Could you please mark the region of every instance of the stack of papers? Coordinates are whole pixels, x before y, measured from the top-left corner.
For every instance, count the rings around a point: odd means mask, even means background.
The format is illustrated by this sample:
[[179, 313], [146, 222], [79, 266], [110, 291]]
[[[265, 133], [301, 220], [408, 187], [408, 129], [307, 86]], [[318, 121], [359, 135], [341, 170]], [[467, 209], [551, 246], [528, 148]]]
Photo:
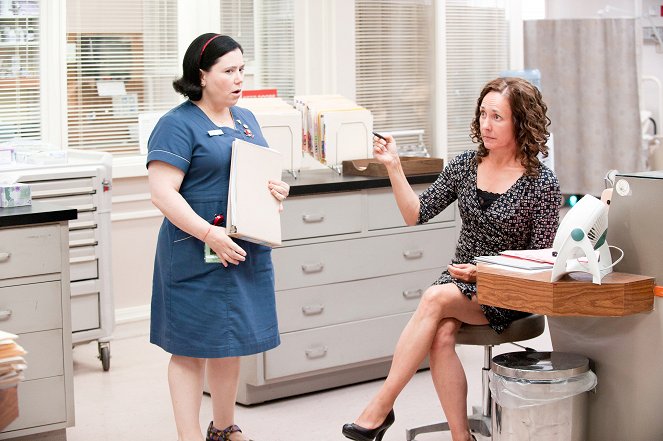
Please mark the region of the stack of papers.
[[15, 387], [19, 382], [23, 380], [23, 376], [22, 372], [26, 369], [27, 365], [23, 356], [27, 353], [21, 346], [16, 343], [17, 336], [8, 332], [0, 331], [0, 390]]
[[511, 257], [518, 258], [530, 261], [542, 263], [546, 263], [552, 265], [555, 263], [556, 253], [553, 248], [545, 248], [547, 249], [525, 250], [507, 250], [500, 253], [502, 255]]
[[335, 169], [340, 172], [343, 160], [366, 159], [370, 157], [372, 150], [373, 115], [369, 110], [359, 105], [354, 101], [340, 95], [299, 95], [294, 97], [294, 107], [302, 113], [302, 129], [303, 133], [302, 146], [303, 151], [308, 153], [321, 163]]
[[554, 252], [552, 248], [547, 249], [531, 250], [507, 250], [496, 256], [478, 256], [476, 259], [477, 261], [515, 268], [530, 270], [543, 270], [553, 268], [555, 260]]

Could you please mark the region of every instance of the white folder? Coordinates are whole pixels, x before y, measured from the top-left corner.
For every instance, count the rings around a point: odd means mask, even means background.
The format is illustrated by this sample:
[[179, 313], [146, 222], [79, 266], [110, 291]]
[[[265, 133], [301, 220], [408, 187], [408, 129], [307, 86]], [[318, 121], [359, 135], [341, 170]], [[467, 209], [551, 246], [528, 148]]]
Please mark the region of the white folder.
[[271, 247], [281, 245], [281, 228], [279, 208], [279, 202], [271, 193], [268, 187], [268, 180], [281, 180], [282, 156], [278, 151], [237, 139], [233, 142], [232, 149], [226, 226], [226, 232], [229, 236]]

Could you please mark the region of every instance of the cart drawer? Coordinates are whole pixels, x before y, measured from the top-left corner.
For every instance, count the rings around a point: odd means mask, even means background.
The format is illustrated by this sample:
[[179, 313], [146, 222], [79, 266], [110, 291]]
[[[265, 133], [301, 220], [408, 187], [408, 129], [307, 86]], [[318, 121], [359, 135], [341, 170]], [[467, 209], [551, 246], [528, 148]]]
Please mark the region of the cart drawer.
[[47, 198], [47, 202], [76, 209], [79, 212], [87, 212], [96, 211], [98, 206], [97, 198], [95, 194], [87, 194], [83, 195], [76, 195], [61, 197], [51, 197]]
[[38, 181], [30, 182], [31, 191], [33, 199], [47, 199], [66, 196], [92, 194], [96, 193], [95, 184], [93, 177], [87, 177], [85, 178]]
[[72, 331], [75, 332], [94, 329], [98, 329], [100, 326], [99, 309], [99, 293], [93, 293], [89, 294], [72, 296], [71, 300], [72, 320]]
[[0, 329], [17, 334], [53, 329], [62, 328], [61, 282], [57, 281], [46, 282], [0, 288]]
[[61, 243], [59, 225], [42, 225], [42, 226], [0, 229], [0, 279], [43, 274], [59, 273], [61, 269], [60, 251]]
[[70, 280], [73, 281], [85, 280], [98, 278], [98, 259], [96, 246], [82, 246], [70, 248]]

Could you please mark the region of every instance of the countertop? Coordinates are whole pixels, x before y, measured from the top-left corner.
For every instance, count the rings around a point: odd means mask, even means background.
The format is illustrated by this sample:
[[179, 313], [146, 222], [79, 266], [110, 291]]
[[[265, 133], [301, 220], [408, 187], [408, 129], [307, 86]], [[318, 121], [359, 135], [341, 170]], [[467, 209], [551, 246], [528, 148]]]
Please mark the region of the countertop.
[[574, 316], [615, 317], [635, 314], [652, 310], [654, 297], [654, 278], [646, 276], [615, 272], [608, 273], [602, 279], [600, 284], [593, 284], [591, 274], [584, 272], [574, 272], [564, 275], [559, 281], [551, 282], [551, 270], [524, 272], [501, 266], [479, 263], [477, 269], [477, 292], [479, 303], [498, 307], [551, 316]]
[[33, 201], [32, 205], [17, 207], [0, 207], [0, 227], [5, 227], [22, 226], [34, 224], [65, 221], [72, 220], [77, 218], [77, 209], [61, 206], [56, 204]]
[[[390, 186], [390, 182], [388, 177], [371, 177], [342, 175], [330, 169], [306, 170], [299, 173], [296, 179], [289, 173], [283, 173], [283, 181], [290, 185], [290, 196], [297, 196], [331, 192], [349, 191], [373, 188], [381, 188]], [[435, 181], [440, 174], [427, 174], [406, 176], [408, 181], [411, 185], [431, 183]]]

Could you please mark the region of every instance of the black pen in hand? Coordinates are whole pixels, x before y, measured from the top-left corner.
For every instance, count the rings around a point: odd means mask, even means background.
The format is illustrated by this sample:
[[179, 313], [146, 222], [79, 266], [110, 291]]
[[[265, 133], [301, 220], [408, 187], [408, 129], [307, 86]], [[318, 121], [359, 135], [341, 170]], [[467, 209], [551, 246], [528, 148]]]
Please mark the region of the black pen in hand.
[[384, 136], [374, 131], [373, 130], [373, 135], [383, 140], [388, 141]]

